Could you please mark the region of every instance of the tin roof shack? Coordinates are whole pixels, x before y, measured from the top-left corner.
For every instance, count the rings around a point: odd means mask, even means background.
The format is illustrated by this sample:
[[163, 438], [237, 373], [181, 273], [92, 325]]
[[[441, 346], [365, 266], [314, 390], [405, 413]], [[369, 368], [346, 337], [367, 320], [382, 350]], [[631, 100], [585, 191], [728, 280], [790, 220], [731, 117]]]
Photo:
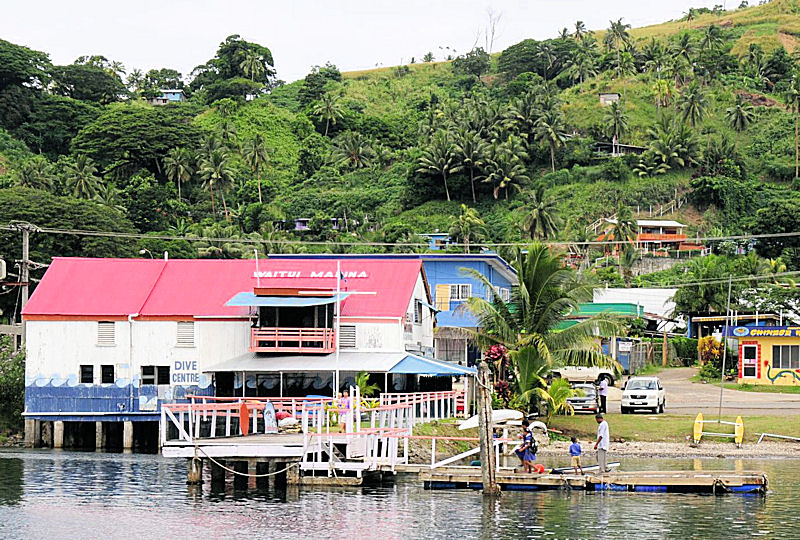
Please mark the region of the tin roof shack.
[[727, 329], [728, 336], [738, 338], [738, 384], [773, 385], [800, 385], [800, 327], [791, 326], [758, 327], [744, 326], [732, 326]]
[[687, 327], [687, 337], [698, 339], [713, 334], [716, 338], [721, 339], [724, 327], [731, 324], [734, 326], [747, 326], [770, 327], [778, 326], [783, 318], [777, 314], [771, 313], [734, 313], [732, 317], [728, 317], [724, 314], [716, 314], [707, 312], [687, 313], [688, 322]]

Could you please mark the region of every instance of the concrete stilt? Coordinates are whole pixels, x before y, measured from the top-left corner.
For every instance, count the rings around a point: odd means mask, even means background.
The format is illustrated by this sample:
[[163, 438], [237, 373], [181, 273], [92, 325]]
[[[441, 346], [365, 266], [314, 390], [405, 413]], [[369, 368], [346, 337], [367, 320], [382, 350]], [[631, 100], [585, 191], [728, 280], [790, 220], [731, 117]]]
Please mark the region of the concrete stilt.
[[53, 421], [53, 448], [63, 448], [64, 438], [64, 421]]
[[49, 448], [53, 448], [53, 426], [54, 422], [42, 422], [40, 425], [41, 443], [43, 447]]
[[97, 421], [95, 424], [95, 446], [96, 450], [104, 450], [105, 448], [104, 433], [104, 429], [103, 422]]
[[194, 458], [189, 460], [188, 467], [187, 484], [192, 485], [198, 485], [203, 483], [202, 474], [202, 458]]
[[37, 448], [42, 446], [41, 435], [41, 422], [38, 420], [30, 419], [26, 419], [24, 427], [24, 444], [26, 448]]
[[123, 424], [123, 450], [129, 452], [133, 449], [133, 421], [125, 421]]
[[241, 474], [235, 474], [233, 480], [234, 489], [241, 490], [247, 490], [249, 486], [248, 477], [241, 475], [248, 472], [248, 461], [233, 461], [235, 462], [228, 462], [232, 464], [231, 468]]
[[257, 468], [258, 462], [252, 459], [247, 461], [247, 471], [251, 476], [247, 477], [248, 479], [248, 488], [252, 489], [256, 489], [256, 479], [255, 475], [257, 474]]
[[282, 465], [288, 468], [285, 473], [286, 481], [287, 485], [301, 485], [301, 478], [299, 466], [293, 462]]

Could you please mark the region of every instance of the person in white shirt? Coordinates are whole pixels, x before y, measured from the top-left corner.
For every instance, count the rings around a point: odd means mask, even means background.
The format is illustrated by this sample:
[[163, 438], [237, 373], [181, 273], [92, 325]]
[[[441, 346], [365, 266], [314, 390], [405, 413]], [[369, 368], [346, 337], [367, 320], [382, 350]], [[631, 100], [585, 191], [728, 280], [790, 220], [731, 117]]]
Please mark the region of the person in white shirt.
[[607, 412], [608, 381], [606, 377], [603, 377], [600, 382], [598, 392], [600, 399], [600, 408], [599, 413], [606, 414]]
[[610, 437], [609, 426], [602, 414], [597, 414], [595, 417], [598, 424], [597, 440], [593, 447], [597, 452], [597, 457], [600, 473], [610, 472], [607, 466], [607, 452], [609, 448]]

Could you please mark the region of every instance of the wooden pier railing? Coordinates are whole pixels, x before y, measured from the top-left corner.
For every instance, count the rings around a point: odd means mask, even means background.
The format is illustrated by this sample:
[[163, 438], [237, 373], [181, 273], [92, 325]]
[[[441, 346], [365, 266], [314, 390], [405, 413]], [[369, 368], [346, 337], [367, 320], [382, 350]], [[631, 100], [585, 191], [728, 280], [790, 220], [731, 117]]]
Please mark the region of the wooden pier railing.
[[335, 330], [331, 328], [305, 328], [283, 327], [261, 327], [251, 329], [251, 337], [250, 352], [304, 352], [327, 353], [334, 352], [336, 347]]

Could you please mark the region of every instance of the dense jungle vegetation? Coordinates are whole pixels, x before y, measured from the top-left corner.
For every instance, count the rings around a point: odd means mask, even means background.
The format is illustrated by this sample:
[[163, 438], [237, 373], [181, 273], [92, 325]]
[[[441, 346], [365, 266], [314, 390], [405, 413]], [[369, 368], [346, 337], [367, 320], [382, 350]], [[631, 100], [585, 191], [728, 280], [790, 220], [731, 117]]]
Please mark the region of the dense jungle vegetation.
[[[713, 237], [794, 232], [800, 207], [798, 163], [798, 117], [800, 113], [800, 1], [776, 0], [761, 5], [728, 10], [692, 9], [679, 20], [634, 30], [620, 17], [605, 30], [590, 32], [580, 20], [543, 41], [527, 39], [493, 55], [479, 47], [459, 56], [439, 58], [424, 50], [407, 65], [345, 74], [332, 64], [318, 65], [302, 80], [286, 84], [278, 78], [269, 44], [251, 43], [234, 34], [221, 43], [215, 56], [185, 75], [169, 67], [142, 72], [101, 56], [85, 56], [66, 66], [53, 65], [47, 53], [0, 40], [0, 227], [19, 220], [50, 228], [142, 233], [144, 238], [33, 234], [31, 258], [44, 264], [53, 256], [131, 256], [168, 251], [172, 257], [241, 258], [259, 252], [383, 252], [425, 248], [386, 244], [423, 242], [419, 233], [448, 232], [462, 244], [456, 251], [506, 243], [595, 240], [598, 232], [586, 227], [602, 217], [618, 216], [620, 239], [634, 218], [673, 201], [687, 202], [665, 217], [688, 223], [690, 236]], [[595, 249], [582, 249], [598, 278], [612, 284], [664, 284], [734, 275], [775, 274], [773, 292], [757, 295], [764, 308], [787, 305], [795, 296], [782, 276], [800, 268], [797, 236], [752, 240], [727, 239], [709, 242], [715, 253], [651, 275], [635, 276], [629, 271], [639, 254], [627, 249], [614, 259]], [[723, 287], [716, 284], [687, 290], [682, 308], [723, 308]], [[12, 272], [21, 252], [19, 232], [0, 229], [0, 254]], [[155, 107], [148, 102], [165, 88], [184, 90], [186, 102]], [[6, 317], [13, 312], [13, 294], [0, 295]], [[636, 151], [615, 157], [609, 151], [616, 142]], [[619, 93], [619, 101], [603, 106], [599, 93]], [[309, 218], [308, 230], [294, 231], [296, 218]], [[737, 291], [745, 299], [749, 282], [736, 282]]]

